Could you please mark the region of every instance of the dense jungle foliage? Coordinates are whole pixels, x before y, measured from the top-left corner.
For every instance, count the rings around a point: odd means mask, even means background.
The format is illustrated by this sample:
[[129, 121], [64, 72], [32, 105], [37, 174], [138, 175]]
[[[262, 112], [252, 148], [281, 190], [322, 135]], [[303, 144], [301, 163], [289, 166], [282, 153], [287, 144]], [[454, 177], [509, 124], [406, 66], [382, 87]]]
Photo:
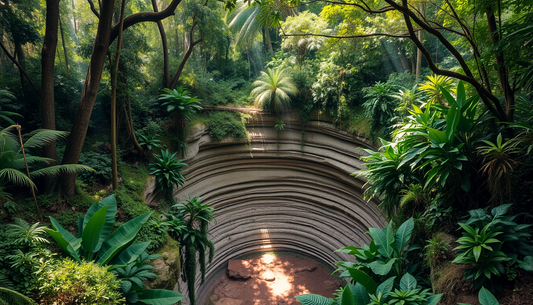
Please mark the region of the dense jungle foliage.
[[[231, 108], [259, 108], [278, 116], [274, 127], [280, 135], [284, 129], [283, 113], [297, 113], [302, 125], [302, 146], [304, 150], [305, 123], [319, 114], [338, 128], [369, 139], [376, 149], [365, 149], [365, 169], [352, 174], [367, 181], [365, 197], [379, 199], [381, 212], [389, 224], [384, 228], [369, 228], [370, 244], [350, 245], [338, 250], [355, 256], [352, 262], [338, 262], [338, 274], [346, 282], [333, 299], [313, 294], [296, 297], [303, 304], [454, 304], [455, 283], [463, 283], [486, 305], [509, 299], [509, 294], [520, 290], [518, 278], [533, 279], [532, 205], [533, 179], [533, 2], [525, 0], [390, 0], [306, 1], [284, 0], [245, 1], [153, 0], [0, 0], [0, 269], [0, 304], [174, 304], [186, 296], [166, 289], [148, 289], [148, 282], [157, 277], [150, 262], [161, 258], [160, 247], [176, 241], [180, 243], [178, 270], [188, 287], [189, 302], [196, 304], [195, 285], [198, 265], [202, 283], [215, 251], [208, 229], [217, 212], [195, 194], [183, 202], [175, 202], [173, 191], [185, 183], [187, 136], [197, 123], [207, 126], [213, 142], [229, 138], [250, 141], [245, 126], [250, 113], [222, 111]], [[144, 201], [144, 190], [150, 176], [154, 176], [159, 203], [149, 207]]]

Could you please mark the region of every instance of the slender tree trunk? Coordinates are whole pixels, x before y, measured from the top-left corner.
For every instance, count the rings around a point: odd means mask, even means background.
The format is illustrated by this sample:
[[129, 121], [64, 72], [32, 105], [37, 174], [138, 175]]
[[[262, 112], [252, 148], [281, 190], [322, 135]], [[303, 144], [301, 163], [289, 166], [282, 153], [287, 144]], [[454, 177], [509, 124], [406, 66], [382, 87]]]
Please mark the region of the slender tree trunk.
[[115, 59], [115, 63], [113, 71], [112, 87], [111, 110], [111, 156], [112, 178], [112, 182], [113, 188], [115, 191], [118, 187], [117, 155], [117, 131], [116, 108], [117, 84], [118, 69], [122, 44], [123, 25], [125, 10], [125, 5], [126, 0], [122, 0], [122, 3], [120, 17], [120, 28], [118, 36], [116, 54]]
[[75, 15], [75, 10], [76, 12], [75, 7], [74, 0], [71, 0], [72, 10], [73, 14], [72, 12], [73, 20], [73, 27], [75, 31], [76, 35], [78, 32], [77, 21]]
[[271, 41], [270, 32], [268, 27], [266, 27], [264, 28], [265, 32], [266, 42], [268, 49], [268, 51], [272, 54], [274, 53]]
[[[16, 128], [18, 132], [19, 138], [20, 143], [24, 161], [27, 174], [28, 177], [31, 181], [31, 178], [24, 148], [24, 146], [21, 135], [21, 126], [16, 124]], [[35, 204], [36, 210], [39, 220], [41, 220], [41, 215], [40, 211], [35, 192], [33, 185], [30, 185], [32, 194]]]
[[[114, 7], [114, 0], [103, 0], [101, 12], [93, 50], [85, 84], [82, 94], [80, 103], [75, 116], [74, 123], [65, 151], [64, 157], [62, 163], [65, 164], [77, 164], [82, 150], [91, 115], [99, 87], [106, 55], [108, 50]], [[61, 177], [64, 195], [71, 196], [75, 195], [75, 174], [66, 174]]]
[[405, 52], [401, 47], [398, 48], [399, 52], [399, 55], [402, 66], [405, 72], [411, 72], [410, 67], [409, 69], [409, 64], [406, 57]]
[[[420, 49], [417, 48], [417, 52], [416, 69], [416, 82], [418, 82], [421, 72], [422, 57], [422, 53]], [[419, 30], [418, 33], [418, 39], [421, 43], [422, 42], [423, 36], [422, 30]], [[424, 4], [422, 3], [420, 3], [420, 12], [423, 16], [424, 14]]]
[[[55, 55], [57, 47], [58, 37], [59, 3], [60, 0], [47, 0], [46, 15], [46, 24], [45, 35], [42, 50], [41, 65], [42, 69], [41, 76], [41, 98], [42, 128], [56, 130], [55, 111], [54, 80], [55, 64]], [[51, 165], [55, 165], [57, 161], [56, 142], [54, 141], [43, 147], [43, 156], [54, 160]], [[47, 184], [47, 188], [52, 184]]]
[[[15, 53], [19, 63], [23, 70], [25, 67], [25, 61], [24, 54], [21, 43], [20, 43], [18, 39], [14, 38]], [[20, 80], [21, 86], [21, 93], [24, 98], [25, 85], [24, 84], [24, 75], [21, 69], [19, 69]]]
[[69, 66], [67, 50], [65, 41], [63, 28], [62, 25], [61, 19], [59, 19], [60, 32], [61, 32], [62, 45], [64, 54], [66, 69], [67, 72], [69, 72]]
[[[167, 39], [164, 27], [161, 20], [157, 22], [158, 29], [160, 33], [162, 43], [163, 53], [164, 65], [163, 63], [164, 77], [164, 86], [167, 88], [171, 87], [170, 86], [169, 63], [168, 50], [168, 46]], [[154, 12], [158, 12], [158, 9], [156, 0], [152, 0], [152, 5]]]
[[40, 90], [37, 88], [35, 84], [29, 76], [25, 70], [17, 60], [16, 58], [9, 53], [7, 49], [2, 42], [1, 38], [0, 40], [0, 47], [4, 52], [9, 59], [16, 65], [20, 73], [22, 73], [24, 76], [28, 81], [39, 97], [41, 96]]
[[177, 71], [172, 80], [169, 89], [172, 89], [176, 87], [177, 83], [186, 63], [192, 53], [193, 50], [195, 45], [199, 43], [203, 40], [203, 38], [197, 39], [199, 40], [194, 41], [195, 26], [197, 25], [196, 19], [197, 18], [193, 17], [193, 23], [191, 29], [189, 33], [189, 42], [187, 48], [186, 46], [186, 51], [181, 61]]
[[[509, 83], [509, 77], [508, 72], [505, 65], [505, 61], [503, 52], [497, 53], [496, 51], [495, 56], [498, 69], [498, 76], [500, 83], [501, 88], [504, 96], [505, 104], [505, 112], [506, 118], [508, 122], [512, 122], [514, 118], [514, 104], [515, 98], [514, 93]], [[500, 35], [496, 23], [495, 15], [490, 5], [487, 9], [486, 17], [487, 15], [488, 26], [491, 37], [492, 42], [494, 46], [498, 45], [500, 39]]]

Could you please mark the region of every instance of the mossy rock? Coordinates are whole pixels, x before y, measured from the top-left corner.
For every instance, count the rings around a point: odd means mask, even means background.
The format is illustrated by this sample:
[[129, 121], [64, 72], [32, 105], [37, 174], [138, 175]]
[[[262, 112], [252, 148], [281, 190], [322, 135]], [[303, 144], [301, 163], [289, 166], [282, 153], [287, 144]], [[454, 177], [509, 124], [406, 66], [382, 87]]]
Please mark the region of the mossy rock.
[[164, 256], [155, 260], [151, 263], [155, 268], [154, 273], [159, 276], [146, 284], [148, 289], [162, 289], [175, 290], [175, 286], [177, 285], [181, 272], [180, 265], [179, 243], [169, 237], [167, 241], [157, 253]]

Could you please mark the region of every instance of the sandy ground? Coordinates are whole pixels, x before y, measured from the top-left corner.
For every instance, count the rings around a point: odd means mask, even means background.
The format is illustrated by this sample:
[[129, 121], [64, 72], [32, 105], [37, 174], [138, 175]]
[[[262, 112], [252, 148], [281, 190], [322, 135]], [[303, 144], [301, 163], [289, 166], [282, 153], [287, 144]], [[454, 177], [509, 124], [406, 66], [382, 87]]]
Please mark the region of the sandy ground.
[[222, 305], [257, 305], [300, 304], [294, 297], [301, 294], [313, 293], [331, 297], [335, 291], [342, 284], [326, 270], [316, 262], [310, 259], [288, 254], [273, 255], [268, 253], [257, 257], [241, 260], [235, 263], [242, 265], [241, 270], [233, 270], [232, 275], [241, 274], [250, 278], [244, 279], [229, 278], [228, 271], [220, 275], [208, 300], [205, 304]]

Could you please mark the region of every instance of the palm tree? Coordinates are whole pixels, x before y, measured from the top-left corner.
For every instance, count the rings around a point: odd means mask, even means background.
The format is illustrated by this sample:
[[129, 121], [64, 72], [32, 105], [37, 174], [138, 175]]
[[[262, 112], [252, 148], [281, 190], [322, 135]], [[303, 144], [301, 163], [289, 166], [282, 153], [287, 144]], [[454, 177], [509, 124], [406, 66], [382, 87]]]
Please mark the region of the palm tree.
[[[53, 160], [53, 159], [32, 155], [31, 152], [44, 146], [57, 139], [66, 137], [68, 133], [61, 131], [41, 129], [37, 130], [25, 135], [20, 135], [20, 125], [12, 125], [0, 131], [0, 189], [2, 192], [6, 185], [10, 184], [31, 187], [33, 195], [36, 187], [32, 179], [43, 177], [51, 178], [63, 173], [75, 173], [79, 171], [95, 171], [91, 168], [83, 165], [75, 164], [48, 166]], [[34, 195], [37, 213], [39, 213], [37, 202]], [[15, 129], [18, 131], [18, 136], [14, 133]], [[23, 142], [23, 138], [28, 139]]]
[[288, 109], [291, 101], [291, 96], [297, 95], [298, 91], [291, 78], [283, 69], [271, 69], [269, 68], [267, 73], [262, 70], [261, 75], [253, 84], [254, 88], [250, 94], [255, 98], [255, 103], [256, 107], [266, 110], [274, 111], [278, 114], [282, 111]]
[[[195, 287], [197, 263], [199, 263], [202, 277], [202, 284], [204, 284], [206, 268], [206, 251], [209, 251], [208, 261], [211, 263], [215, 250], [214, 245], [208, 237], [208, 225], [214, 218], [213, 207], [208, 203], [203, 204], [200, 197], [188, 197], [184, 203], [173, 205], [174, 211], [172, 218], [177, 219], [186, 227], [178, 232], [171, 233], [174, 238], [180, 240], [181, 247], [181, 252], [184, 257], [184, 270], [185, 280], [188, 286], [189, 298], [192, 305], [196, 305], [195, 292]], [[198, 253], [199, 262], [197, 262], [197, 255]]]

